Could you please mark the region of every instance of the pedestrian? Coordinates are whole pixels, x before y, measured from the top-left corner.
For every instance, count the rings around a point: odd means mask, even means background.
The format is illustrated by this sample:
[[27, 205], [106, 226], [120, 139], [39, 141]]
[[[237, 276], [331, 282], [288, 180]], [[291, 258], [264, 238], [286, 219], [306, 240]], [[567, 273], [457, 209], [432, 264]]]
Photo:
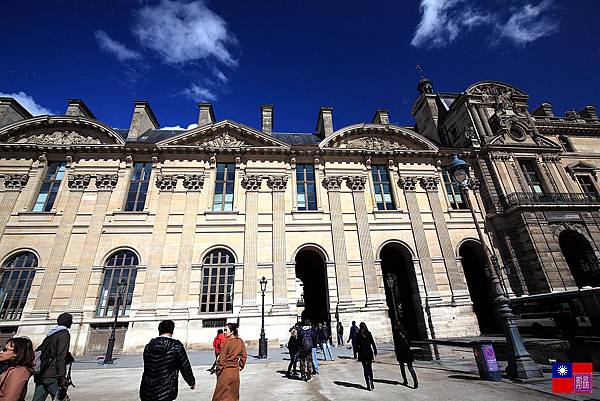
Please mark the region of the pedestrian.
[[288, 377], [292, 375], [292, 367], [293, 369], [293, 375], [297, 375], [297, 365], [299, 349], [298, 331], [293, 327], [290, 332], [290, 337], [288, 341], [287, 346], [290, 356], [290, 362], [288, 366], [287, 373]]
[[164, 320], [159, 323], [158, 328], [159, 336], [153, 339], [145, 346], [143, 354], [144, 369], [140, 386], [139, 396], [142, 401], [171, 401], [176, 399], [178, 395], [178, 377], [180, 372], [191, 390], [195, 389], [195, 378], [184, 346], [179, 340], [172, 338], [175, 326], [175, 323], [171, 320]]
[[343, 325], [341, 321], [338, 321], [337, 326], [337, 342], [338, 346], [343, 346], [344, 344], [344, 339], [343, 335], [344, 329]]
[[418, 380], [413, 365], [414, 357], [412, 354], [410, 347], [410, 339], [407, 332], [403, 328], [401, 323], [398, 319], [393, 335], [394, 335], [394, 347], [397, 360], [399, 364], [403, 381], [402, 385], [407, 386], [408, 384], [404, 364], [406, 364], [413, 380], [413, 388], [418, 389]]
[[43, 342], [35, 351], [41, 351], [41, 359], [43, 368], [39, 370], [34, 379], [35, 384], [36, 384], [32, 401], [44, 401], [49, 394], [52, 398], [64, 399], [66, 396], [66, 390], [69, 384], [70, 380], [67, 375], [67, 366], [74, 361], [69, 351], [70, 345], [70, 335], [69, 330], [73, 321], [72, 315], [68, 313], [61, 313], [57, 319], [57, 325], [51, 328]]
[[214, 401], [235, 401], [239, 400], [240, 379], [239, 372], [245, 367], [247, 356], [244, 341], [238, 337], [238, 323], [227, 323], [223, 330], [226, 340], [221, 350], [217, 363], [216, 376], [217, 374], [217, 381], [212, 399]]
[[321, 347], [323, 351], [324, 359], [325, 360], [327, 360], [329, 355], [329, 360], [332, 361], [334, 360], [331, 347], [329, 343], [329, 337], [330, 337], [328, 328], [327, 327], [326, 323], [322, 323], [324, 324], [319, 324], [320, 335]]
[[218, 357], [221, 351], [223, 345], [225, 341], [225, 338], [223, 333], [223, 329], [218, 329], [217, 334], [214, 339], [213, 342], [213, 346], [215, 354], [215, 360], [211, 368], [207, 369], [211, 374], [215, 373], [216, 366]]
[[312, 355], [313, 345], [312, 330], [310, 320], [306, 319], [298, 334], [300, 347], [299, 348], [299, 354], [301, 377], [306, 383], [312, 380], [312, 373], [315, 372]]
[[362, 363], [365, 380], [367, 386], [367, 390], [374, 390], [372, 363], [377, 353], [377, 349], [372, 336], [364, 322], [361, 322], [359, 330], [357, 334], [356, 344], [357, 346], [358, 360]]
[[352, 321], [352, 323], [349, 334], [348, 343], [352, 342], [351, 343], [353, 351], [353, 355], [354, 359], [357, 359], [356, 338], [359, 329], [356, 325], [356, 321]]
[[35, 356], [31, 340], [25, 337], [15, 337], [8, 340], [5, 345], [0, 354], [0, 362], [8, 362], [8, 367], [0, 376], [0, 400], [15, 401], [25, 401], [25, 396], [27, 392], [27, 384], [33, 372], [33, 368]]
[[320, 346], [320, 333], [317, 325], [315, 325], [311, 327], [311, 335], [312, 339], [313, 347], [311, 351], [312, 353], [313, 367], [314, 367], [313, 374], [315, 375], [320, 373], [317, 356], [317, 347]]

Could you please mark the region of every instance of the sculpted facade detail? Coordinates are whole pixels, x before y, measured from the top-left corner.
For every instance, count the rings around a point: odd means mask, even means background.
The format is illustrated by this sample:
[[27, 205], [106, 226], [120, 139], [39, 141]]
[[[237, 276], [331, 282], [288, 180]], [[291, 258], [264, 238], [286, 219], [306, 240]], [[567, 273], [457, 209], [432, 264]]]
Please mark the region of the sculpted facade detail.
[[157, 175], [156, 181], [156, 185], [160, 191], [174, 191], [177, 185], [178, 176], [176, 175], [165, 175], [159, 174], [161, 175]]
[[401, 177], [398, 182], [398, 185], [405, 191], [414, 191], [416, 190], [416, 186], [418, 182], [418, 177]]
[[118, 175], [116, 174], [100, 174], [96, 176], [96, 186], [98, 190], [103, 190], [110, 191], [114, 189], [118, 181]]
[[4, 174], [4, 185], [7, 190], [20, 191], [24, 188], [27, 183], [29, 179], [29, 174], [20, 174], [14, 173], [16, 174]]
[[183, 185], [186, 190], [191, 191], [199, 191], [203, 188], [204, 180], [204, 175], [196, 174], [187, 174], [183, 176]]
[[203, 147], [222, 148], [237, 148], [245, 146], [249, 146], [243, 142], [245, 141], [240, 140], [226, 132], [225, 132], [217, 136], [207, 139], [199, 143], [199, 146]]
[[341, 187], [341, 184], [343, 180], [343, 177], [337, 176], [334, 176], [330, 177], [325, 177], [322, 182], [324, 187], [325, 188], [329, 191], [339, 191]]
[[97, 145], [102, 143], [99, 139], [84, 135], [76, 131], [55, 131], [52, 133], [42, 133], [19, 138], [10, 138], [6, 141], [9, 143], [22, 143], [48, 145]]
[[259, 175], [247, 175], [242, 179], [241, 183], [243, 187], [246, 191], [259, 191], [261, 188], [262, 181], [262, 177]]
[[81, 191], [85, 190], [88, 186], [90, 182], [92, 176], [89, 174], [70, 174], [68, 177], [68, 185], [71, 190], [76, 191]]
[[429, 176], [428, 176], [420, 178], [420, 183], [423, 189], [427, 191], [437, 191], [439, 182], [439, 177]]
[[362, 175], [359, 175], [355, 176], [351, 176], [347, 177], [346, 182], [346, 186], [353, 191], [364, 191], [367, 180], [367, 177]]
[[279, 176], [269, 176], [268, 179], [267, 183], [268, 187], [272, 189], [274, 191], [285, 191], [287, 185], [288, 177], [287, 175], [281, 175]]
[[406, 150], [409, 148], [407, 146], [391, 139], [374, 136], [369, 136], [356, 139], [352, 139], [345, 141], [341, 142], [339, 147], [346, 148], [358, 149], [375, 150]]

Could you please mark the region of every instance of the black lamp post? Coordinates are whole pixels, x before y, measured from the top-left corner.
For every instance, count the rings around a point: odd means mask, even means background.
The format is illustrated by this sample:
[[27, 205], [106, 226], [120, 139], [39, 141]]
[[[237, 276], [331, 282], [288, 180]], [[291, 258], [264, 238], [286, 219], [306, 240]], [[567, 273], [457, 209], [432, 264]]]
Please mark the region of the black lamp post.
[[261, 330], [259, 344], [259, 359], [263, 359], [267, 358], [267, 342], [265, 337], [264, 322], [264, 308], [265, 294], [267, 283], [267, 279], [263, 276], [259, 282], [262, 295], [262, 315]]
[[392, 299], [393, 308], [395, 321], [394, 322], [394, 329], [396, 324], [398, 320], [397, 307], [395, 299], [394, 288], [394, 280], [392, 274], [388, 274], [386, 278], [386, 280]]
[[116, 329], [120, 308], [120, 302], [124, 294], [127, 284], [127, 280], [123, 278], [119, 282], [116, 297], [114, 311], [114, 317], [111, 334], [108, 341], [107, 349], [103, 363], [104, 364], [113, 364], [113, 351], [116, 338]]
[[509, 304], [509, 300], [505, 295], [491, 258], [485, 244], [484, 237], [468, 194], [468, 188], [471, 183], [470, 170], [470, 166], [455, 154], [448, 168], [449, 173], [460, 188], [461, 194], [472, 216], [483, 251], [485, 260], [485, 271], [486, 275], [489, 279], [489, 290], [491, 294], [497, 316], [500, 319], [508, 346], [509, 354], [510, 354], [508, 363], [507, 372], [510, 378], [528, 379], [532, 378], [543, 377], [541, 370], [531, 357], [525, 347], [515, 322], [515, 318]]

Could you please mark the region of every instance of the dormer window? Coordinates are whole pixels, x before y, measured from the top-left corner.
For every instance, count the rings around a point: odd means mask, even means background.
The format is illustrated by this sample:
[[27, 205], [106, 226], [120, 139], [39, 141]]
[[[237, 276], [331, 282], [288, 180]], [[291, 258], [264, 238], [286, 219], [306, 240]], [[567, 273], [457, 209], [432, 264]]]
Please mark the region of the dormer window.
[[558, 138], [562, 147], [565, 152], [573, 152], [574, 150], [568, 138], [564, 136], [559, 136]]

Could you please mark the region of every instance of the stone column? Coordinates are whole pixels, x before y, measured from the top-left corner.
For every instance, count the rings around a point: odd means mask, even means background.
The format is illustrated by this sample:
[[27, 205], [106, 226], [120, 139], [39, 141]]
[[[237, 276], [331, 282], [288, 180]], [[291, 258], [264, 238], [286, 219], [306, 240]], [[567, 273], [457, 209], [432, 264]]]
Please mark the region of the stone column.
[[478, 114], [475, 109], [474, 105], [468, 102], [467, 107], [468, 107], [469, 113], [475, 124], [477, 131], [480, 136], [481, 137], [485, 137], [486, 133], [483, 126]]
[[267, 183], [272, 192], [273, 224], [272, 235], [273, 279], [273, 283], [274, 303], [272, 309], [285, 310], [289, 310], [286, 287], [287, 280], [286, 271], [286, 252], [285, 229], [285, 192], [288, 179], [286, 174], [281, 176], [270, 176]]
[[47, 161], [45, 154], [39, 156], [37, 161], [33, 165], [28, 173], [29, 177], [28, 185], [25, 186], [22, 191], [22, 196], [20, 196], [15, 206], [16, 210], [21, 211], [29, 211], [35, 202], [41, 183], [45, 176]]
[[154, 316], [156, 313], [156, 302], [160, 277], [160, 271], [162, 263], [164, 245], [165, 241], [172, 196], [177, 184], [178, 175], [162, 175], [158, 174], [156, 178], [156, 185], [159, 190], [158, 201], [158, 205], [154, 223], [150, 246], [150, 250], [145, 277], [141, 306], [137, 315], [149, 315]]
[[457, 293], [464, 293], [467, 289], [464, 283], [456, 261], [456, 257], [447, 226], [444, 213], [441, 206], [438, 190], [439, 177], [430, 176], [432, 177], [421, 177], [420, 184], [427, 193], [427, 195], [432, 212], [437, 233], [441, 248], [442, 254], [446, 267], [447, 275], [453, 300]]
[[489, 124], [488, 118], [482, 105], [478, 105], [477, 108], [477, 112], [482, 123], [487, 136], [494, 136], [494, 134]]
[[343, 178], [338, 176], [336, 177], [325, 177], [323, 180], [323, 186], [327, 189], [328, 193], [330, 214], [332, 229], [333, 249], [334, 253], [337, 287], [339, 303], [339, 310], [351, 305], [352, 300], [351, 295], [348, 263], [341, 202], [340, 195], [340, 188]]
[[11, 214], [15, 207], [19, 195], [28, 182], [29, 176], [28, 174], [5, 174], [3, 182], [5, 190], [1, 201], [0, 202], [0, 239], [3, 235]]
[[380, 295], [372, 243], [370, 232], [364, 192], [367, 180], [366, 176], [359, 175], [348, 177], [346, 184], [352, 191], [357, 227], [358, 238], [361, 255], [366, 294], [366, 301], [368, 307], [374, 304], [382, 305], [383, 302]]
[[416, 193], [416, 186], [418, 181], [418, 177], [406, 177], [399, 180], [399, 184], [403, 189], [405, 195], [417, 253], [419, 260], [427, 297], [430, 301], [434, 298], [439, 298], [438, 293], [437, 285], [433, 268], [430, 254], [418, 203]]
[[84, 190], [88, 187], [92, 175], [86, 174], [69, 174], [68, 179], [69, 194], [66, 207], [61, 218], [53, 243], [44, 274], [41, 282], [40, 289], [31, 314], [30, 318], [42, 318], [47, 319], [49, 314], [52, 300], [59, 277], [60, 271], [69, 242], [75, 220]]
[[188, 303], [191, 269], [193, 258], [193, 252], [197, 221], [197, 217], [200, 199], [200, 195], [204, 182], [204, 175], [184, 175], [183, 184], [186, 191], [185, 209], [182, 232], [179, 251], [176, 280], [174, 300], [174, 304], [171, 313], [188, 315]]
[[246, 175], [241, 182], [246, 191], [245, 212], [244, 258], [243, 283], [242, 310], [249, 313], [258, 312], [257, 299], [257, 259], [258, 237], [258, 196], [262, 182], [262, 177], [257, 175]]
[[104, 174], [96, 176], [97, 198], [87, 231], [80, 260], [67, 310], [73, 314], [81, 314], [83, 309], [94, 262], [102, 231], [103, 225], [112, 191], [117, 184], [118, 178], [118, 174]]

